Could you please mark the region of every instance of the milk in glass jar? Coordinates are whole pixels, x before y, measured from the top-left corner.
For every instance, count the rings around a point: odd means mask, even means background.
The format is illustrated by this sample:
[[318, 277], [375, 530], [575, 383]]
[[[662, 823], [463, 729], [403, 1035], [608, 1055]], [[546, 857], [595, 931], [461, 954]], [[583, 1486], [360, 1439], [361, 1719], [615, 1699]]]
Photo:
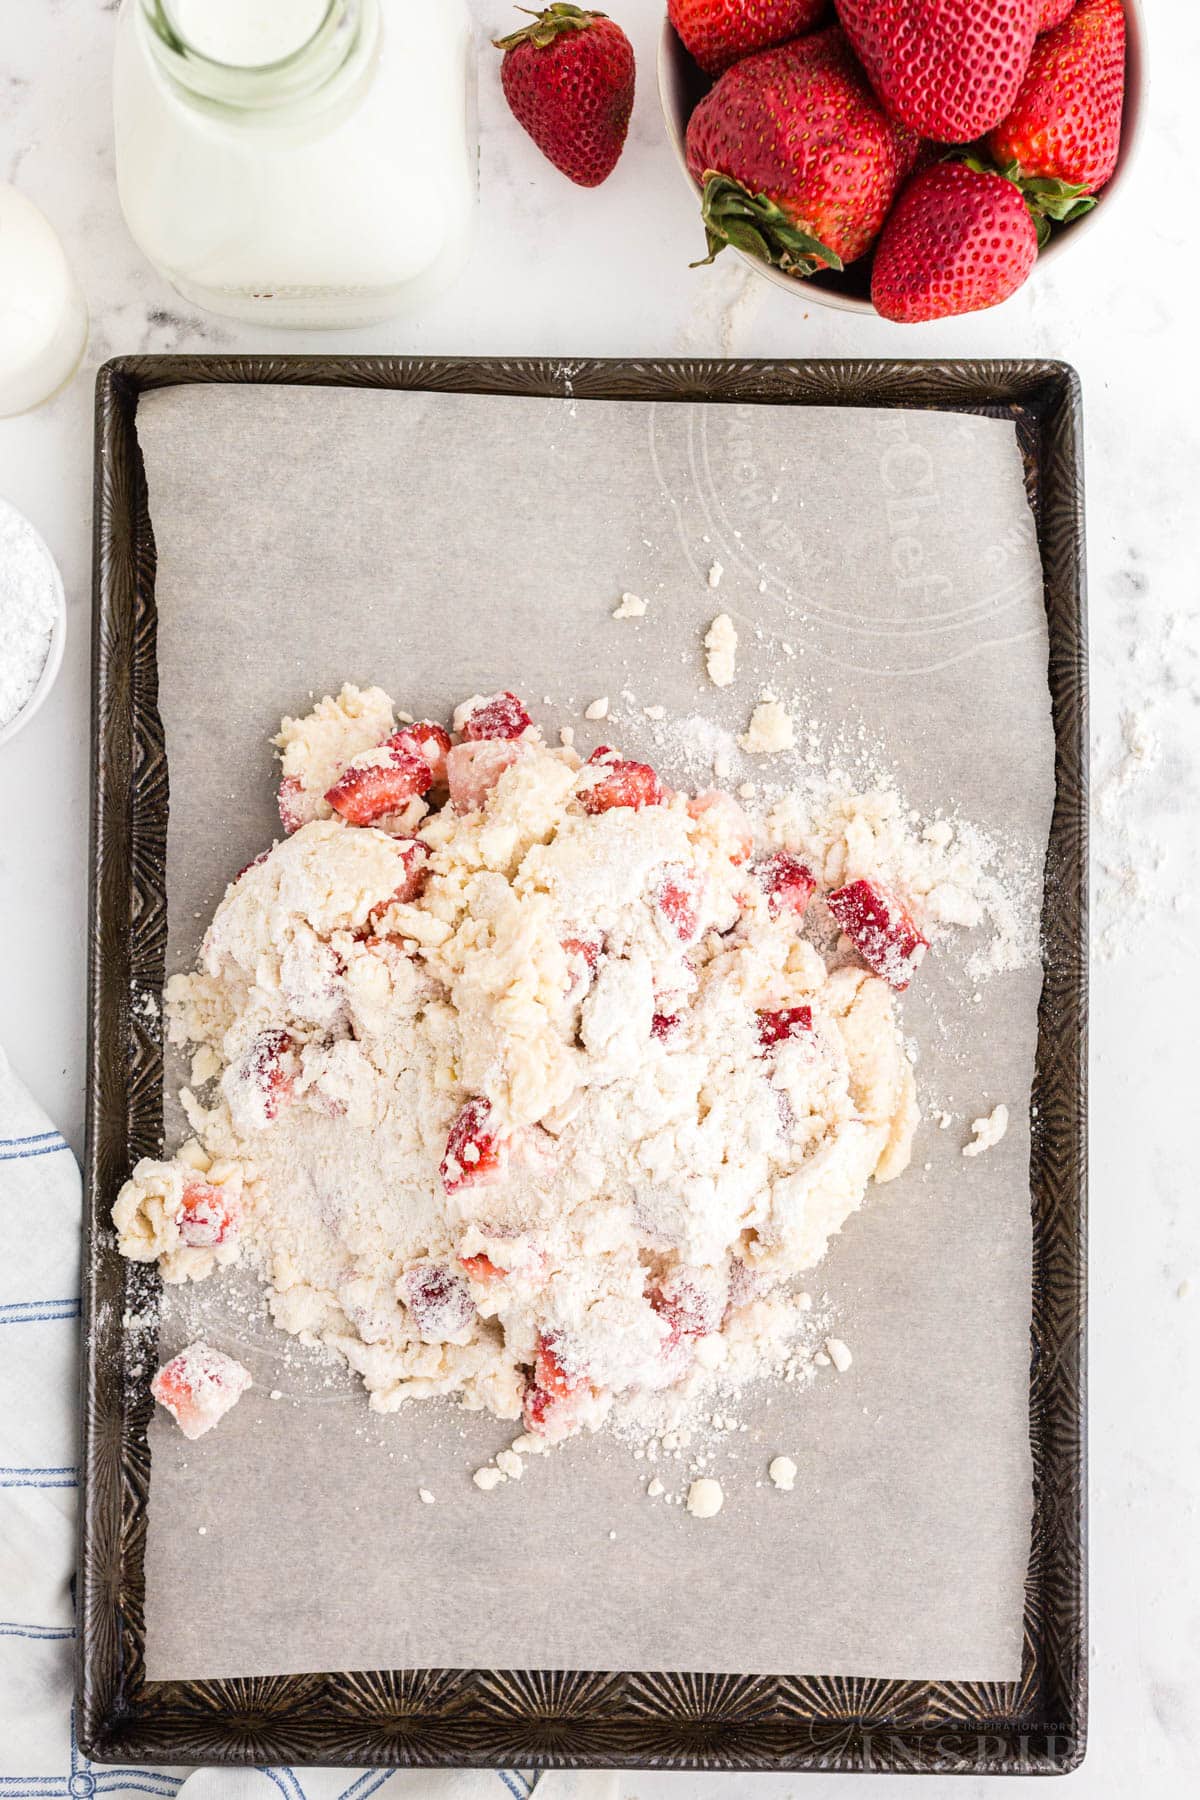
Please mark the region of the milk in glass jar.
[[472, 32], [464, 0], [123, 0], [117, 31], [114, 101], [118, 186], [129, 229], [143, 252], [186, 300], [219, 313], [263, 325], [317, 328], [361, 325], [392, 316], [447, 286], [467, 261], [474, 219], [477, 171]]

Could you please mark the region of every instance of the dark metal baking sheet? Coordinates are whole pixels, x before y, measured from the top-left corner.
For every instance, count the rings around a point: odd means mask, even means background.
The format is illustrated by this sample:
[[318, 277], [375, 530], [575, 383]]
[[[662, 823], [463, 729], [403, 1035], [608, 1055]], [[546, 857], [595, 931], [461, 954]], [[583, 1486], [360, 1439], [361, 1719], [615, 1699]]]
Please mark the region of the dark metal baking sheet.
[[144, 1675], [143, 1564], [149, 1483], [146, 1383], [126, 1380], [123, 1322], [128, 1279], [107, 1219], [130, 1165], [160, 1142], [163, 1070], [158, 1038], [128, 1004], [133, 987], [161, 989], [166, 942], [165, 857], [168, 781], [155, 666], [155, 550], [135, 427], [141, 392], [186, 383], [309, 384], [566, 397], [561, 360], [250, 357], [140, 357], [114, 361], [99, 372], [96, 421], [93, 661], [93, 758], [78, 1693], [81, 1742], [95, 1761], [618, 1767], [1065, 1774], [1083, 1759], [1086, 1724], [1085, 1434], [1087, 863], [1087, 692], [1081, 404], [1075, 371], [1055, 362], [883, 362], [571, 361], [572, 398], [935, 409], [1015, 419], [1044, 563], [1057, 786], [1043, 900], [1043, 976], [1030, 1178], [1033, 1242], [1030, 1410], [1034, 1511], [1021, 1678], [1016, 1684], [720, 1675], [489, 1670], [345, 1673], [201, 1682], [147, 1682]]

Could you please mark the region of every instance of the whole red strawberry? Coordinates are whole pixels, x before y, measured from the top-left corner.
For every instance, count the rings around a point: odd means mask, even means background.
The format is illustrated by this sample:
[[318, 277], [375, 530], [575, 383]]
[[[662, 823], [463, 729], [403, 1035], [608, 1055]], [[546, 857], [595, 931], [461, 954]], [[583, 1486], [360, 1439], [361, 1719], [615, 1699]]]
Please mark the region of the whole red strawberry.
[[863, 255], [877, 235], [913, 151], [909, 133], [886, 118], [836, 26], [742, 60], [724, 73], [692, 113], [687, 132], [688, 167], [705, 189], [702, 209], [711, 260], [727, 243], [799, 276], [826, 266], [837, 268]]
[[842, 25], [887, 111], [926, 138], [948, 143], [966, 143], [982, 135], [1001, 120], [1011, 107], [1028, 64], [1038, 28], [1041, 0], [834, 0]]
[[1119, 154], [1124, 91], [1125, 23], [1121, 0], [1081, 0], [1064, 21], [1039, 40], [1012, 109], [991, 134], [988, 146], [997, 163], [1016, 165], [1022, 178], [1073, 184], [1086, 194], [1099, 190], [1113, 174]]
[[1042, 34], [1059, 24], [1072, 11], [1076, 0], [1041, 0], [1040, 14], [1038, 24], [1038, 33]]
[[882, 317], [901, 322], [924, 321], [983, 309], [1004, 301], [1023, 284], [1035, 263], [1038, 247], [1038, 232], [1019, 188], [1005, 177], [959, 162], [943, 162], [926, 169], [908, 182], [887, 219], [875, 255], [872, 273], [872, 301]]
[[592, 187], [604, 181], [616, 165], [625, 142], [634, 99], [635, 63], [632, 47], [624, 32], [607, 15], [558, 1], [532, 16], [533, 23], [495, 42], [505, 53], [501, 68], [502, 87], [514, 116], [550, 161], [579, 186]]
[[668, 13], [674, 29], [694, 60], [707, 72], [715, 75], [746, 55], [784, 42], [814, 28], [828, 8], [828, 0], [668, 0]]

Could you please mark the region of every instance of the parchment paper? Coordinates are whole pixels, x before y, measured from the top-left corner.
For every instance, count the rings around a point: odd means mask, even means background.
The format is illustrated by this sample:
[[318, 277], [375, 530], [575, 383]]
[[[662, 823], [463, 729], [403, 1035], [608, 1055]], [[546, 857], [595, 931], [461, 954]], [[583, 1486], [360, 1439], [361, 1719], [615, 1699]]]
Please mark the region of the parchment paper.
[[[1012, 425], [976, 417], [755, 406], [614, 404], [307, 389], [191, 387], [146, 395], [138, 415], [158, 551], [160, 697], [170, 759], [169, 970], [187, 966], [227, 879], [277, 833], [271, 731], [345, 678], [384, 685], [402, 707], [441, 716], [462, 695], [513, 685], [549, 729], [572, 722], [585, 749], [603, 735], [674, 773], [641, 705], [742, 729], [761, 688], [807, 682], [814, 718], [884, 738], [914, 807], [960, 809], [1042, 861], [1052, 801], [1052, 745], [1040, 568]], [[815, 1280], [839, 1309], [854, 1368], [739, 1409], [749, 1428], [720, 1463], [726, 1508], [706, 1524], [644, 1496], [649, 1467], [604, 1438], [527, 1465], [524, 1480], [483, 1496], [468, 1478], [513, 1430], [441, 1405], [376, 1419], [350, 1379], [319, 1366], [266, 1323], [255, 1290], [217, 1280], [167, 1297], [160, 1344], [171, 1353], [199, 1328], [252, 1367], [256, 1386], [214, 1434], [190, 1446], [161, 1415], [155, 1420], [147, 1566], [147, 1673], [153, 1680], [399, 1666], [553, 1666], [1012, 1680], [1018, 1676], [1031, 1503], [1027, 1419], [1030, 1260], [1028, 1111], [1040, 969], [994, 978], [975, 1001], [962, 948], [932, 955], [904, 1005], [924, 1088], [953, 1102], [956, 1129], [922, 1128], [912, 1171], [853, 1217]], [[705, 682], [699, 637], [717, 609], [732, 611], [742, 637], [738, 682], [723, 694]], [[1007, 1138], [984, 1157], [963, 1161], [966, 1120], [1003, 1100], [1012, 1114]], [[794, 1494], [773, 1491], [765, 1465], [784, 1450], [800, 1465]], [[644, 620], [610, 619], [625, 588], [651, 601]], [[585, 727], [582, 706], [606, 692], [619, 722]], [[718, 593], [706, 581], [713, 560], [726, 570]]]

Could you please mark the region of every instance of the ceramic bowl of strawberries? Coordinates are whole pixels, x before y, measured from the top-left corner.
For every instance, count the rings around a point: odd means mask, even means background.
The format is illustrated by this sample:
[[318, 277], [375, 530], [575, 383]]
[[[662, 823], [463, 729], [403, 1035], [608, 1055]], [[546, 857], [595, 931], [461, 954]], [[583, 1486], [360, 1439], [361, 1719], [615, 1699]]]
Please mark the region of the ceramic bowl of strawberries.
[[775, 283], [821, 304], [913, 323], [982, 310], [1014, 294], [1040, 264], [1063, 254], [1089, 224], [1108, 211], [1134, 160], [1144, 96], [1142, 0], [848, 0], [670, 0], [659, 51], [659, 93], [674, 149], [698, 203], [707, 261], [731, 247]]

